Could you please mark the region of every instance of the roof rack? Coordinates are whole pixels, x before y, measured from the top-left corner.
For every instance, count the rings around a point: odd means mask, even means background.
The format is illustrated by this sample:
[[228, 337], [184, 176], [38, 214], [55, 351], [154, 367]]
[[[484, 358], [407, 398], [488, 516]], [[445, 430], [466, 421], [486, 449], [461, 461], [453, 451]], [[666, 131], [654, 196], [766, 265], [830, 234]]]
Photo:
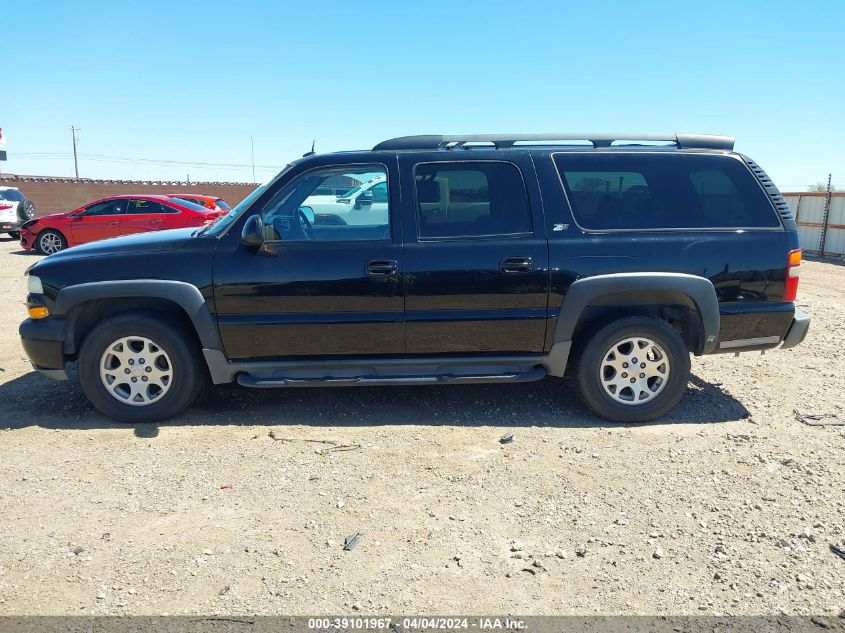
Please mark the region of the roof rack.
[[609, 147], [615, 142], [663, 142], [672, 143], [679, 149], [700, 149], [733, 150], [735, 138], [726, 136], [676, 133], [677, 134], [627, 134], [553, 133], [551, 134], [534, 134], [510, 135], [506, 134], [490, 135], [423, 135], [399, 137], [383, 141], [374, 147], [373, 151], [392, 150], [468, 149], [470, 144], [489, 143], [497, 149], [509, 149], [520, 143], [538, 145], [550, 142], [557, 144], [562, 141], [590, 142], [594, 148]]

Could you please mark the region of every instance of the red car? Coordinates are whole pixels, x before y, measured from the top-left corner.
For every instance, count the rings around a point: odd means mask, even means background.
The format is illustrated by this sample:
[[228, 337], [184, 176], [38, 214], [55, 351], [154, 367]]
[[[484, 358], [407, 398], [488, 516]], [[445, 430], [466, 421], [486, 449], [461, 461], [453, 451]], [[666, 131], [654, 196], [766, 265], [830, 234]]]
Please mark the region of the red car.
[[72, 246], [107, 238], [136, 233], [178, 228], [199, 227], [215, 220], [225, 212], [217, 210], [213, 211], [188, 201], [175, 199], [162, 195], [122, 195], [101, 199], [69, 212], [42, 216], [26, 222], [21, 226], [20, 233], [21, 246], [28, 250], [35, 249], [46, 255], [58, 252]]
[[175, 193], [171, 194], [167, 194], [168, 197], [191, 202], [212, 210], [218, 210], [228, 212], [232, 208], [221, 198], [216, 196], [212, 196], [188, 193]]

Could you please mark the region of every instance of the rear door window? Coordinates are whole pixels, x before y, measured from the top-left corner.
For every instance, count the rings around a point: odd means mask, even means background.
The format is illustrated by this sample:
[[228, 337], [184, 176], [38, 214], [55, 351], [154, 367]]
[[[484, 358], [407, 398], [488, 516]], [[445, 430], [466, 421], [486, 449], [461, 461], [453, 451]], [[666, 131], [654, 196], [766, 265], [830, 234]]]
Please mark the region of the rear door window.
[[579, 227], [590, 230], [643, 230], [712, 228], [779, 228], [780, 223], [768, 198], [747, 168], [734, 157], [683, 154], [577, 153], [556, 153], [553, 157]]
[[156, 201], [144, 199], [130, 199], [128, 214], [161, 214], [178, 213], [178, 210], [169, 206], [161, 204]]
[[527, 194], [521, 173], [515, 164], [504, 162], [461, 161], [450, 163], [419, 163], [415, 169], [418, 234], [421, 239], [445, 239], [521, 235], [532, 233], [531, 217]]

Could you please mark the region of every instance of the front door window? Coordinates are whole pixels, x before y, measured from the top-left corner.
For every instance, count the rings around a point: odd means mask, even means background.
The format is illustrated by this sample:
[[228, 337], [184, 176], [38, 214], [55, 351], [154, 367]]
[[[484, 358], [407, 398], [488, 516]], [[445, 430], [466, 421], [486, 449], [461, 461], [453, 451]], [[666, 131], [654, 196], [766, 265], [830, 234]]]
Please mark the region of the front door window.
[[370, 241], [389, 240], [390, 234], [389, 202], [387, 174], [385, 166], [374, 164], [321, 168], [305, 173], [283, 188], [266, 207], [264, 212], [265, 236], [268, 241]]
[[92, 204], [85, 208], [84, 216], [96, 216], [117, 215], [121, 215], [125, 213], [127, 204], [127, 199], [116, 199], [114, 200], [108, 200]]

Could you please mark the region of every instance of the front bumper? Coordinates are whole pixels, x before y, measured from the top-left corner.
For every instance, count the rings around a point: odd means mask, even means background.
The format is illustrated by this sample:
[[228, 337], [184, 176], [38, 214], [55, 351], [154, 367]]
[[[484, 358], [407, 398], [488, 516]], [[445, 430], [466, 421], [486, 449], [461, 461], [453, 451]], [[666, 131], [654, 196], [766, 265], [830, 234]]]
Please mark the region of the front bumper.
[[785, 349], [794, 347], [802, 342], [805, 338], [809, 329], [811, 318], [808, 314], [796, 310], [794, 318], [790, 327], [785, 337], [781, 348]]
[[30, 250], [34, 248], [37, 234], [33, 232], [27, 228], [22, 228], [20, 231], [20, 243], [23, 248], [27, 250]]
[[52, 378], [62, 380], [66, 379], [64, 347], [65, 335], [65, 319], [56, 317], [48, 317], [48, 318], [35, 320], [27, 319], [20, 324], [19, 332], [24, 349], [34, 368]]

